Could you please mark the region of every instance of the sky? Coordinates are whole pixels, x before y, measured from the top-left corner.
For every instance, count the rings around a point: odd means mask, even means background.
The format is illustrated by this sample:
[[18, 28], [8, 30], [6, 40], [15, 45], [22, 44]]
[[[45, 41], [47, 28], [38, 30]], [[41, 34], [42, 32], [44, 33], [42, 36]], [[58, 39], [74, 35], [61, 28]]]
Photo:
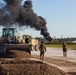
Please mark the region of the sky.
[[[54, 38], [55, 36], [55, 38], [59, 38], [64, 37], [62, 38], [72, 37], [76, 37], [76, 31], [75, 33], [76, 25], [76, 0], [32, 0], [33, 5], [33, 9], [35, 13], [39, 16], [42, 16], [44, 19], [45, 17], [45, 19], [47, 23], [47, 26], [46, 24], [49, 34], [50, 32], [50, 36]], [[17, 31], [22, 35], [22, 33], [23, 35], [25, 31], [25, 34], [30, 34], [34, 37], [41, 37], [43, 36], [39, 33], [41, 32], [34, 29], [28, 28], [26, 28], [26, 29], [22, 31], [20, 30]], [[0, 33], [2, 30], [1, 29], [3, 28], [0, 27]], [[23, 0], [23, 2], [25, 1], [27, 0]], [[1, 0], [0, 1], [1, 3]]]

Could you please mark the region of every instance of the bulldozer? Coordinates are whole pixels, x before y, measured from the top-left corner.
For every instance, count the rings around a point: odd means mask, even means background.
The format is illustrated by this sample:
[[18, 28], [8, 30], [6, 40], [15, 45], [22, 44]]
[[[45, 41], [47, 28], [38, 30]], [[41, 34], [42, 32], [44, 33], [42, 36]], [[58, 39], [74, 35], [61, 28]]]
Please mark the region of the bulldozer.
[[19, 43], [24, 44], [31, 44], [32, 46], [32, 51], [36, 50], [37, 52], [39, 49], [39, 41], [37, 39], [33, 38], [32, 37], [30, 34], [24, 34], [22, 40], [21, 38], [21, 42]]
[[[26, 43], [28, 44], [22, 43], [24, 44], [20, 43], [20, 37], [19, 32], [18, 34], [16, 28], [3, 28], [2, 37], [1, 38], [6, 38], [5, 44], [6, 46], [6, 50], [12, 50], [10, 49], [19, 50], [24, 50], [30, 54], [31, 54], [32, 46], [33, 45]], [[3, 41], [1, 39], [0, 40]]]

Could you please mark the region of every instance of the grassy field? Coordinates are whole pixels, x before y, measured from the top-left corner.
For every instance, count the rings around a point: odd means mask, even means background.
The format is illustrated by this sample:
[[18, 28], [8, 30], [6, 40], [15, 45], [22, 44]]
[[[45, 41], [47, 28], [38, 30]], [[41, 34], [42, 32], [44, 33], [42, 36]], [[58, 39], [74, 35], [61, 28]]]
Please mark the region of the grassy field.
[[[54, 44], [56, 45], [52, 44], [48, 44], [50, 45], [46, 45], [46, 47], [53, 48], [62, 48], [62, 45], [58, 45]], [[76, 50], [76, 46], [74, 45], [67, 45], [67, 48], [72, 50]]]

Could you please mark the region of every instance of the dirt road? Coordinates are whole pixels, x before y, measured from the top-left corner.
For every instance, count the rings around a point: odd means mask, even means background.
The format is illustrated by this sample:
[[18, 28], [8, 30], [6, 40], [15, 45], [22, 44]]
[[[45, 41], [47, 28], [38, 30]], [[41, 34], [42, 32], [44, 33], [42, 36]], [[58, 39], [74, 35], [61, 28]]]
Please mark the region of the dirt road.
[[[55, 66], [61, 69], [66, 72], [70, 73], [72, 75], [76, 75], [76, 51], [74, 50], [68, 50], [68, 57], [63, 57], [63, 54], [62, 49], [50, 48], [48, 48], [46, 53], [45, 54], [44, 62], [47, 62], [54, 66]], [[32, 51], [32, 53], [33, 57], [39, 59], [39, 51]]]

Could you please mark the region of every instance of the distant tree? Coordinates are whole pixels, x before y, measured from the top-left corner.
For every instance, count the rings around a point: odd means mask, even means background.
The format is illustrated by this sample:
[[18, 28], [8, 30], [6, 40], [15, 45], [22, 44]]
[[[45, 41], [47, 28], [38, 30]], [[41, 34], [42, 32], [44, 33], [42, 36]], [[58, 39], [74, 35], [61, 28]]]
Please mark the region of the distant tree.
[[44, 38], [40, 37], [35, 37], [35, 39], [42, 40]]

